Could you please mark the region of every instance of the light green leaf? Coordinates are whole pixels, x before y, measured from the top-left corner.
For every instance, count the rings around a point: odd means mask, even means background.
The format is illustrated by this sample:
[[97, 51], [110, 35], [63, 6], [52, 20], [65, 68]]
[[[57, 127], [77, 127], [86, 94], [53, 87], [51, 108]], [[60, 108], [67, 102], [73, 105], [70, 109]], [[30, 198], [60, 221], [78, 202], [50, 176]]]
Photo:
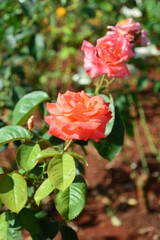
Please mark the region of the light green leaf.
[[0, 240], [7, 240], [7, 235], [8, 223], [6, 217], [6, 213], [2, 213], [0, 216]]
[[110, 94], [110, 98], [105, 95], [101, 94], [101, 95], [103, 99], [106, 103], [110, 103], [109, 106], [110, 109], [112, 113], [112, 117], [108, 123], [106, 125], [105, 134], [106, 138], [111, 132], [114, 124], [115, 118], [115, 111], [114, 102], [112, 97]]
[[40, 91], [35, 91], [28, 94], [27, 94], [20, 99], [16, 105], [14, 110], [13, 113], [13, 121], [12, 119], [13, 124], [21, 125], [24, 124], [29, 117], [35, 109], [39, 104], [48, 100], [49, 98], [48, 94], [46, 92]]
[[65, 219], [67, 221], [71, 220], [78, 216], [83, 209], [85, 205], [86, 199], [86, 184], [82, 176], [78, 175], [75, 179], [74, 181], [68, 188], [61, 192], [61, 191], [55, 194], [55, 205], [57, 210]]
[[88, 163], [86, 159], [81, 155], [75, 152], [69, 152], [70, 155], [75, 159], [81, 161], [86, 164], [87, 167], [88, 165]]
[[39, 145], [37, 144], [33, 146], [34, 145], [28, 144], [22, 144], [18, 149], [16, 155], [16, 160], [18, 164], [20, 167], [21, 168], [27, 171], [28, 171], [34, 168], [36, 165], [38, 161], [37, 156], [41, 150]]
[[41, 200], [48, 196], [55, 188], [55, 187], [51, 182], [49, 178], [47, 178], [39, 187], [36, 191], [34, 197], [34, 199], [37, 204], [38, 205], [39, 205]]
[[52, 159], [49, 163], [47, 173], [48, 171], [48, 176], [50, 180], [55, 186], [55, 188], [56, 188], [63, 191], [64, 190], [72, 183], [75, 177], [76, 173], [76, 169], [74, 160], [72, 156], [67, 153], [65, 153], [61, 155], [63, 156], [57, 156]]
[[2, 128], [0, 128], [0, 145], [3, 145], [9, 142], [20, 140], [24, 139], [27, 140], [31, 139], [31, 136], [29, 132], [24, 128], [20, 126], [6, 126]]
[[1, 175], [0, 180], [0, 197], [2, 201], [3, 204], [10, 210], [16, 213], [17, 213], [24, 207], [27, 200], [27, 186], [26, 182], [22, 176], [17, 173], [14, 172], [10, 175], [12, 176], [6, 175]]
[[56, 151], [51, 148], [46, 148], [48, 149], [45, 149], [38, 153], [37, 157], [37, 161], [38, 160], [45, 158], [53, 157], [57, 156], [61, 156], [61, 154], [57, 151]]

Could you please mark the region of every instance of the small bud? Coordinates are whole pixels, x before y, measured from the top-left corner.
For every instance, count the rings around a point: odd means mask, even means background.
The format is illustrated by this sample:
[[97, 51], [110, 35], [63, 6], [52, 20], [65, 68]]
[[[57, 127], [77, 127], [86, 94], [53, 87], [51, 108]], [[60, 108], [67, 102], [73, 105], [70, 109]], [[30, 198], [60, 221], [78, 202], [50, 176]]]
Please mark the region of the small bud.
[[34, 115], [33, 115], [28, 119], [27, 124], [27, 126], [29, 130], [32, 130], [34, 126]]

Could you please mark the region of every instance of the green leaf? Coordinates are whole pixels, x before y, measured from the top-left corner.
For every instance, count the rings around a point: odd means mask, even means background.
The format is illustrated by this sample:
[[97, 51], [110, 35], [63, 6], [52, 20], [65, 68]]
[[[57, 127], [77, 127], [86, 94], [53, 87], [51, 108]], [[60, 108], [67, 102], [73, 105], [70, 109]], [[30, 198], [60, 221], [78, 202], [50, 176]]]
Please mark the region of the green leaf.
[[88, 165], [88, 163], [86, 159], [81, 155], [75, 152], [69, 152], [70, 155], [75, 159], [81, 161], [86, 164], [87, 167]]
[[93, 140], [93, 143], [97, 150], [100, 155], [104, 158], [111, 161], [117, 154], [121, 151], [124, 139], [124, 127], [122, 122], [117, 113], [115, 115], [115, 120], [113, 128], [110, 134], [107, 138], [101, 139], [100, 142], [94, 142]]
[[3, 145], [9, 142], [25, 139], [26, 140], [30, 140], [31, 138], [31, 136], [29, 132], [24, 128], [20, 126], [6, 126], [2, 128], [0, 128], [0, 145]]
[[106, 125], [105, 134], [106, 138], [111, 132], [114, 124], [115, 118], [115, 111], [114, 102], [112, 96], [110, 96], [110, 98], [105, 95], [101, 94], [101, 96], [106, 103], [110, 103], [109, 106], [110, 109], [112, 113], [112, 117]]
[[21, 231], [22, 230], [14, 228], [10, 227], [12, 228], [8, 228], [7, 235], [7, 239], [12, 240], [21, 240], [21, 234], [22, 236]]
[[61, 234], [62, 236], [62, 240], [78, 240], [78, 238], [76, 232], [70, 227], [66, 226], [62, 226], [60, 229]]
[[19, 166], [26, 171], [30, 171], [31, 170], [35, 167], [39, 160], [43, 159], [44, 158], [52, 157], [60, 155], [60, 153], [59, 152], [54, 150], [50, 148], [46, 149], [41, 151], [39, 144], [34, 145], [34, 146], [31, 144], [22, 144], [17, 150], [16, 156], [16, 160]]
[[24, 228], [28, 231], [29, 231], [33, 239], [40, 239], [38, 238], [37, 238], [40, 232], [40, 229], [37, 218], [34, 215], [32, 210], [31, 212], [31, 210], [27, 208], [24, 208], [19, 212], [18, 217], [20, 222], [23, 228]]
[[37, 156], [40, 152], [41, 150], [39, 145], [37, 144], [33, 146], [34, 145], [28, 144], [22, 144], [18, 149], [16, 155], [16, 160], [18, 164], [20, 167], [21, 168], [27, 171], [28, 171], [34, 168], [36, 165], [38, 161]]
[[8, 240], [7, 235], [8, 223], [6, 217], [6, 213], [2, 213], [0, 216], [0, 240]]
[[63, 156], [57, 156], [52, 159], [49, 164], [47, 172], [48, 172], [48, 176], [50, 180], [55, 186], [55, 188], [63, 191], [64, 190], [72, 183], [75, 177], [76, 173], [76, 169], [74, 160], [72, 156], [67, 153], [65, 153], [61, 155]]
[[48, 94], [42, 91], [35, 91], [28, 94], [27, 94], [20, 99], [17, 103], [13, 112], [13, 121], [12, 119], [13, 124], [21, 125], [24, 124], [29, 117], [35, 109], [39, 104], [48, 100], [49, 98]]
[[61, 154], [57, 151], [56, 151], [51, 148], [46, 148], [48, 149], [45, 149], [38, 153], [37, 158], [39, 160], [45, 158], [53, 157], [57, 156], [61, 156]]
[[78, 175], [75, 179], [73, 183], [66, 189], [63, 191], [62, 192], [60, 191], [55, 194], [55, 205], [57, 210], [65, 219], [67, 221], [71, 220], [78, 216], [83, 209], [85, 205], [86, 199], [86, 184], [82, 176]]
[[0, 180], [0, 197], [2, 201], [2, 202], [7, 208], [13, 212], [17, 213], [25, 206], [27, 199], [27, 186], [26, 182], [22, 176], [17, 173], [14, 172], [10, 175], [12, 176], [6, 175], [1, 175]]
[[38, 205], [39, 205], [41, 200], [48, 196], [55, 188], [55, 187], [51, 182], [49, 178], [48, 178], [44, 181], [43, 182], [36, 191], [34, 197], [34, 199], [37, 204]]

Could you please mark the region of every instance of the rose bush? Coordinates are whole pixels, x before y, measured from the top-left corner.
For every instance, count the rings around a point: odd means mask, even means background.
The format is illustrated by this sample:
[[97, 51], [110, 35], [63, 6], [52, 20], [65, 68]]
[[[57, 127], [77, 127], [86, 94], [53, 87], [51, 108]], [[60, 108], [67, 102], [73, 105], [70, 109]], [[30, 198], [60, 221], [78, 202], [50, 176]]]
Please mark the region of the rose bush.
[[75, 92], [68, 91], [64, 94], [58, 94], [57, 103], [47, 103], [47, 110], [50, 114], [50, 116], [45, 117], [45, 121], [49, 124], [50, 128], [48, 133], [53, 135], [64, 140], [72, 139], [83, 140], [87, 140], [90, 138], [97, 142], [102, 138], [105, 138], [105, 133], [104, 135], [106, 125], [111, 118], [111, 112], [109, 108], [109, 103], [105, 103], [101, 96], [90, 97], [83, 91], [75, 93]]
[[84, 67], [88, 75], [92, 78], [103, 74], [107, 74], [109, 77], [118, 78], [122, 78], [130, 75], [127, 67], [124, 61], [127, 61], [127, 59], [134, 56], [134, 54], [132, 50], [132, 47], [128, 40], [123, 36], [117, 35], [119, 34], [114, 33], [114, 34], [106, 36], [103, 37], [97, 40], [97, 44], [95, 48], [91, 43], [87, 42], [89, 41], [84, 40], [82, 46], [82, 51], [83, 49], [85, 55], [84, 62]]

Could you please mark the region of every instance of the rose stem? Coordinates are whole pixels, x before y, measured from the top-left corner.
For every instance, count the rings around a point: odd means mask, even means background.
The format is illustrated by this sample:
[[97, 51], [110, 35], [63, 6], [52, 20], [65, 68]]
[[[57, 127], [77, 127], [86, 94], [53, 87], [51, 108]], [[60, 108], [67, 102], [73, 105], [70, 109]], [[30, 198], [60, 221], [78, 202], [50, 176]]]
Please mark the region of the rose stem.
[[73, 140], [74, 139], [70, 139], [66, 146], [65, 145], [64, 151], [66, 151], [70, 146]]
[[100, 82], [99, 83], [96, 87], [95, 91], [95, 95], [98, 95], [104, 81], [105, 77], [105, 75], [103, 75]]

